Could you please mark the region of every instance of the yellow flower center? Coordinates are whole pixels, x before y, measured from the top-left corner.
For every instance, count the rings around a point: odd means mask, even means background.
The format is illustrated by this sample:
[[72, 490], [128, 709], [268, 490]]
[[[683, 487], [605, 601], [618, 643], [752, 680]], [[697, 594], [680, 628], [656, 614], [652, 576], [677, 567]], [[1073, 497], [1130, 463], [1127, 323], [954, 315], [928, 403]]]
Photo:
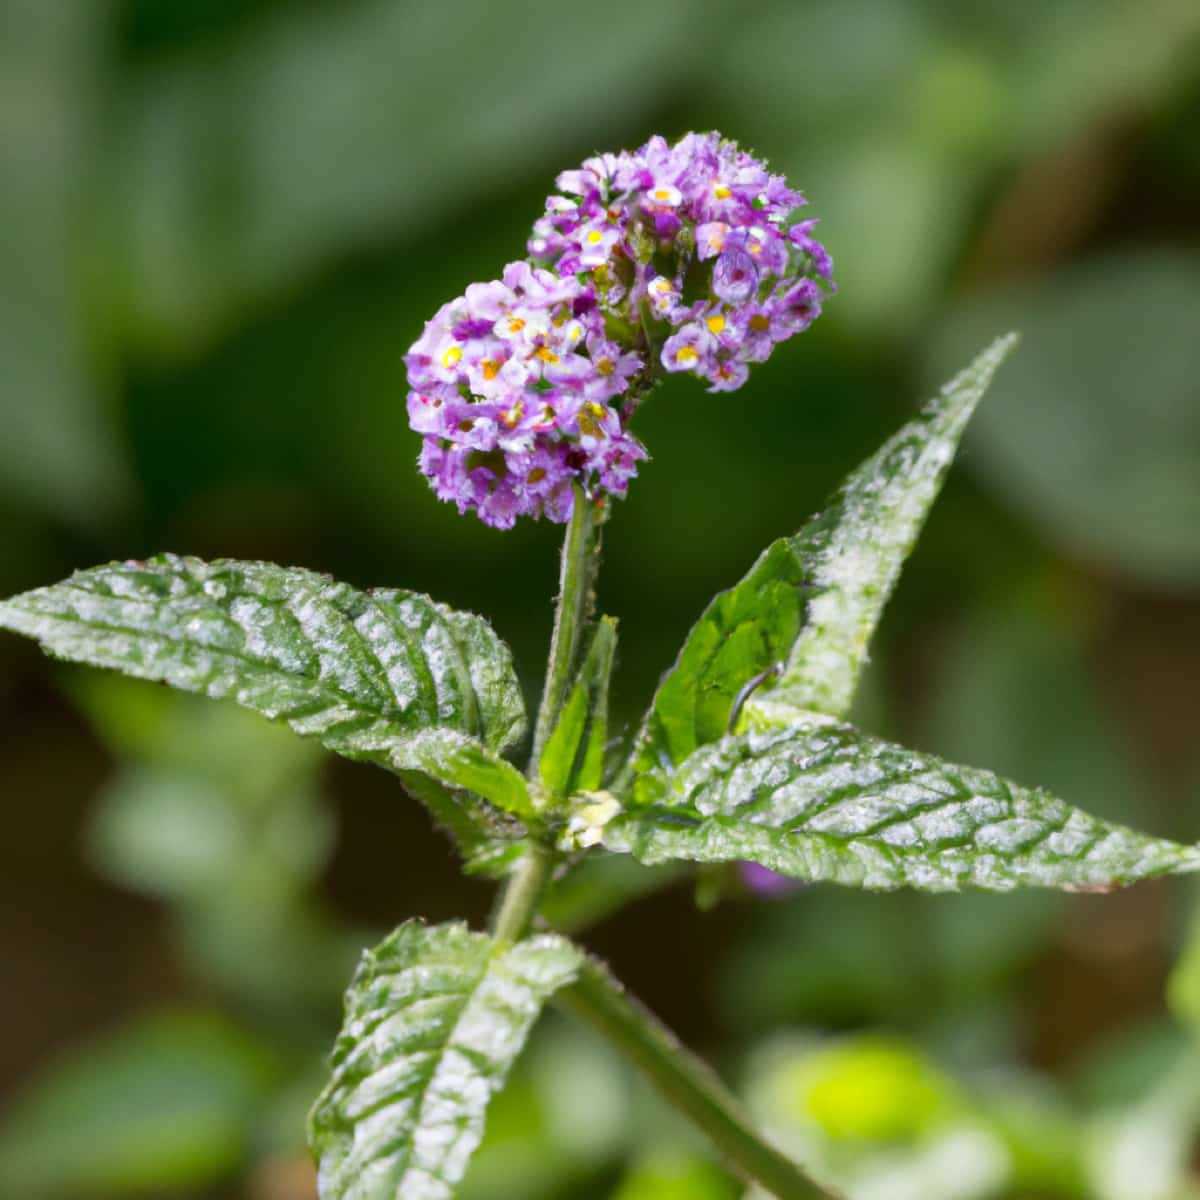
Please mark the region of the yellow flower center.
[[510, 409], [506, 410], [502, 415], [502, 421], [505, 426], [510, 429], [514, 428], [520, 420], [523, 413], [524, 407], [522, 402], [518, 399]]
[[598, 437], [602, 435], [603, 431], [599, 422], [605, 414], [605, 409], [601, 404], [590, 402], [579, 411], [578, 422], [580, 431], [583, 435], [591, 437]]
[[545, 478], [547, 473], [545, 469], [540, 467], [535, 467], [529, 473], [527, 477], [527, 483], [534, 484]]
[[496, 378], [500, 369], [500, 364], [494, 360], [484, 358], [481, 362], [481, 366], [484, 379], [490, 381]]
[[717, 182], [713, 188], [713, 192], [714, 198], [721, 201], [729, 199], [732, 194], [731, 190], [726, 186]]
[[722, 314], [717, 314], [706, 318], [706, 325], [713, 334], [720, 334], [724, 329], [726, 325], [726, 319]]
[[676, 354], [676, 359], [678, 363], [689, 364], [698, 360], [699, 355], [694, 347], [685, 345], [679, 348]]
[[606, 377], [612, 375], [615, 370], [615, 363], [610, 357], [603, 357], [598, 359], [595, 365], [597, 372]]
[[444, 353], [442, 357], [443, 367], [450, 368], [456, 365], [461, 359], [463, 355], [463, 351], [461, 347], [457, 346], [450, 346]]
[[542, 346], [534, 351], [534, 356], [538, 358], [544, 362], [553, 364], [559, 361], [559, 356], [548, 347]]
[[508, 323], [508, 328], [510, 332], [517, 333], [524, 329], [526, 323], [524, 319], [519, 317], [514, 316], [509, 318]]
[[600, 243], [603, 239], [603, 234], [597, 230], [591, 230], [585, 235], [585, 239], [589, 244], [594, 245]]

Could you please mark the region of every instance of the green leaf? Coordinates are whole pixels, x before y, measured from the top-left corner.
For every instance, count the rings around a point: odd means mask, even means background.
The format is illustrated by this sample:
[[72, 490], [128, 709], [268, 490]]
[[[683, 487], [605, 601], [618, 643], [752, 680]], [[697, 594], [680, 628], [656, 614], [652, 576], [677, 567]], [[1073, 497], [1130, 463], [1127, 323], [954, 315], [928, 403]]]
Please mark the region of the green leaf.
[[320, 747], [231, 704], [211, 704], [201, 697], [155, 687], [109, 672], [75, 672], [69, 689], [122, 767], [102, 792], [92, 810], [87, 841], [91, 863], [109, 879], [127, 888], [182, 903], [251, 888], [259, 903], [293, 895], [320, 874], [333, 847], [333, 824], [316, 782], [322, 755]]
[[346, 996], [346, 1020], [334, 1050], [331, 1080], [310, 1114], [309, 1142], [318, 1159], [322, 1200], [437, 1200], [451, 1196], [482, 1136], [488, 1101], [504, 1081], [547, 997], [574, 979], [583, 960], [579, 951], [559, 935], [539, 935], [509, 946], [457, 923], [431, 927], [408, 921], [364, 958]]
[[[689, 635], [676, 662], [661, 682], [617, 791], [634, 787], [636, 799], [646, 800], [647, 787], [636, 779], [671, 769], [698, 748], [724, 736], [741, 698], [760, 721], [775, 723], [772, 704], [845, 716], [866, 659], [867, 645], [945, 475], [966, 422], [1016, 338], [1000, 338], [876, 454], [850, 476], [825, 511], [794, 536], [775, 541], [735, 587], [716, 596]], [[771, 687], [771, 674], [783, 676]]]
[[1195, 1034], [1200, 1034], [1200, 913], [1193, 918], [1191, 931], [1181, 956], [1169, 978], [1167, 995], [1170, 1008], [1176, 1017], [1190, 1027]]
[[281, 793], [252, 804], [222, 788], [213, 779], [139, 765], [128, 765], [98, 797], [88, 833], [89, 858], [101, 874], [125, 887], [160, 898], [187, 901], [229, 892], [236, 884], [275, 898], [292, 894], [319, 874], [332, 848], [332, 824], [315, 788]]
[[[262, 563], [216, 562], [166, 555], [148, 561], [110, 565], [78, 572], [64, 583], [30, 592], [0, 604], [0, 626], [38, 638], [48, 652], [62, 658], [110, 668], [216, 698], [229, 697], [348, 757], [374, 761], [399, 772], [426, 771], [454, 788], [477, 785], [495, 802], [510, 802], [518, 812], [528, 810], [527, 798], [497, 754], [518, 740], [524, 729], [524, 707], [509, 651], [482, 618], [453, 611], [411, 591], [382, 590], [365, 593], [309, 571]], [[434, 728], [448, 732], [445, 744], [410, 743], [413, 736]]]
[[549, 796], [562, 797], [599, 788], [603, 780], [608, 721], [608, 692], [616, 645], [616, 621], [605, 616], [598, 623], [580, 673], [541, 756], [538, 769], [542, 784]]
[[642, 728], [631, 761], [631, 770], [640, 775], [677, 765], [698, 748], [725, 735], [736, 696], [747, 683], [786, 657], [800, 632], [802, 622], [804, 571], [793, 539], [779, 539], [766, 550], [742, 582], [715, 597], [688, 636], [676, 663], [660, 684]]
[[470, 791], [482, 797], [497, 808], [523, 818], [532, 818], [535, 814], [525, 779], [511, 764], [489, 750], [480, 742], [451, 730], [434, 728], [405, 739], [390, 753], [390, 765], [396, 770], [421, 772], [450, 788]]
[[735, 1200], [745, 1190], [714, 1164], [692, 1153], [664, 1148], [659, 1148], [642, 1156], [624, 1177], [613, 1200]]
[[71, 1052], [43, 1072], [8, 1106], [0, 1132], [0, 1193], [25, 1200], [64, 1196], [110, 1200], [117, 1196], [196, 1192], [210, 1187], [237, 1169], [248, 1153], [250, 1130], [276, 1082], [277, 1066], [264, 1047], [224, 1021], [208, 1014], [175, 1013], [150, 1016]]
[[779, 683], [757, 697], [842, 718], [848, 713], [867, 655], [868, 644], [945, 477], [967, 423], [1000, 365], [1016, 346], [1017, 336], [1012, 333], [996, 340], [940, 392], [918, 418], [902, 429], [847, 479], [824, 513], [814, 518], [795, 539], [795, 551], [805, 565], [810, 590], [803, 631], [792, 647]]
[[425, 805], [438, 825], [454, 840], [463, 858], [464, 869], [469, 873], [496, 878], [506, 877], [529, 849], [523, 826], [508, 814], [480, 804], [477, 799], [444, 784], [440, 780], [418, 770], [398, 770], [399, 777], [406, 790]]
[[0, 391], [0, 499], [23, 506], [11, 519], [25, 523], [30, 509], [95, 530], [128, 510], [132, 492], [127, 456], [115, 429], [114, 410], [103, 384], [112, 374], [94, 361], [102, 322], [88, 322], [87, 275], [92, 249], [86, 222], [96, 215], [94, 187], [108, 120], [102, 113], [113, 75], [105, 64], [109, 17], [101, 4], [58, 6], [4, 2], [0, 4], [0, 69], [5, 117], [0, 143], [0, 229], [0, 359], [4, 364], [4, 386]]
[[1023, 884], [1078, 890], [1104, 890], [1154, 876], [1200, 870], [1200, 850], [1149, 837], [1089, 816], [1043, 791], [1022, 788], [983, 770], [951, 765], [933, 757], [871, 738], [849, 726], [815, 715], [791, 728], [728, 737], [695, 753], [674, 776], [655, 806], [629, 809], [611, 819], [602, 832], [602, 844], [651, 864], [678, 858], [707, 863], [747, 859], [803, 881], [829, 881], [881, 891], [907, 886], [935, 892], [971, 887], [1002, 891]]

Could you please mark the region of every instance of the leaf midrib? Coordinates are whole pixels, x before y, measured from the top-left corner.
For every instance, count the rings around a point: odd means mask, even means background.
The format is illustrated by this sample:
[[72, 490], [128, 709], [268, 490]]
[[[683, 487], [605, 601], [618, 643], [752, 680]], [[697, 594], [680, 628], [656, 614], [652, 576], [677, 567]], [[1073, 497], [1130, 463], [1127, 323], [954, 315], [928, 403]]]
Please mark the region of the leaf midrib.
[[[412, 1153], [418, 1131], [424, 1127], [429, 1089], [446, 1054], [452, 1047], [470, 1061], [480, 1075], [486, 1075], [486, 1062], [478, 1063], [476, 1053], [467, 1048], [455, 1046], [455, 1038], [465, 1015], [498, 959], [504, 954], [506, 948], [494, 943], [483, 960], [482, 968], [469, 988], [461, 994], [461, 1001], [454, 1006], [456, 1010], [451, 1027], [439, 1046], [429, 1052], [429, 1062], [415, 1073], [421, 1082], [409, 1092], [416, 1100], [416, 1114], [408, 1133], [397, 1150], [398, 1172], [394, 1185], [399, 1188], [412, 1168]], [[395, 1095], [381, 1099], [379, 1103], [357, 1113], [353, 1121], [348, 1124], [350, 1128], [397, 1099]], [[393, 1014], [389, 1010], [382, 1019], [387, 1019]], [[438, 1173], [436, 1177], [448, 1182]]]
[[[673, 807], [657, 805], [629, 811], [619, 821], [630, 820], [636, 827], [663, 817], [676, 824], [678, 832], [699, 832], [705, 827], [733, 835], [748, 834], [808, 841], [832, 851], [853, 853], [854, 846], [864, 844], [896, 861], [897, 868], [903, 873], [907, 859], [922, 857], [933, 859], [956, 850], [975, 850], [978, 831], [936, 845], [896, 846], [881, 840], [872, 833], [841, 835], [805, 828], [790, 828], [745, 821], [730, 813], [703, 814], [690, 805]], [[1083, 849], [1069, 855], [1042, 852], [1044, 865], [1088, 865], [1089, 855], [1107, 838], [1119, 833], [1136, 833], [1126, 827], [1097, 821], [1098, 835], [1090, 838]], [[1024, 858], [1065, 826], [1064, 822], [1056, 823], [1012, 855], [1004, 852], [980, 850], [980, 855], [989, 855], [1002, 864], [1006, 875], [1019, 879], [1025, 871], [1016, 859]], [[1190, 857], [1170, 869], [1175, 872], [1185, 869], [1200, 870], [1200, 850], [1182, 844], [1178, 849], [1192, 852]], [[651, 832], [671, 832], [664, 826], [650, 825]], [[1068, 807], [1067, 821], [1072, 813]]]

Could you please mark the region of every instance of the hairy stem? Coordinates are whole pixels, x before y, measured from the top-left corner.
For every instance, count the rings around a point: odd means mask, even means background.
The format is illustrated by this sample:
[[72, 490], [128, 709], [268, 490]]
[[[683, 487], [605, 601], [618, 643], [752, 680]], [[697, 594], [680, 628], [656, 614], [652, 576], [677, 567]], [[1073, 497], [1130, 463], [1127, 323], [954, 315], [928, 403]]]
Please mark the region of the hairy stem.
[[575, 484], [573, 510], [563, 543], [557, 604], [545, 685], [537, 718], [529, 770], [531, 779], [535, 774], [541, 753], [556, 724], [570, 687], [590, 609], [599, 555], [597, 539], [599, 524], [595, 507], [579, 484]]
[[[745, 1180], [757, 1183], [782, 1200], [812, 1200], [831, 1196], [809, 1180], [795, 1164], [759, 1137], [733, 1097], [702, 1061], [692, 1054], [651, 1013], [631, 998], [603, 965], [589, 959], [577, 983], [562, 993], [562, 1003], [593, 1024], [648, 1075], [665, 1097], [700, 1128]], [[573, 510], [563, 543], [558, 596], [546, 680], [537, 718], [528, 774], [534, 780], [543, 749], [554, 729], [571, 686], [592, 604], [599, 555], [598, 532], [603, 517], [576, 483]], [[532, 923], [554, 866], [556, 854], [549, 846], [533, 845], [507, 884], [493, 922], [493, 934], [498, 944], [511, 944], [524, 936]]]
[[534, 844], [508, 881], [497, 909], [492, 928], [493, 936], [497, 943], [511, 944], [523, 937], [535, 915], [539, 901], [548, 882], [554, 865], [553, 853], [547, 848]]
[[708, 1066], [685, 1047], [658, 1019], [628, 993], [601, 962], [589, 959], [577, 982], [559, 994], [558, 1002], [596, 1027], [647, 1075], [663, 1096], [702, 1130], [744, 1180], [756, 1183], [781, 1200], [832, 1200], [834, 1193], [824, 1190], [806, 1176], [800, 1168], [758, 1135], [738, 1103]]
[[[596, 509], [579, 484], [574, 484], [574, 502], [562, 549], [559, 586], [546, 680], [537, 718], [528, 772], [529, 779], [535, 779], [542, 751], [555, 726], [570, 688], [591, 606], [598, 559], [598, 521]], [[499, 943], [511, 943], [521, 939], [531, 924], [554, 866], [555, 854], [548, 846], [534, 844], [508, 881], [493, 920], [493, 935]]]

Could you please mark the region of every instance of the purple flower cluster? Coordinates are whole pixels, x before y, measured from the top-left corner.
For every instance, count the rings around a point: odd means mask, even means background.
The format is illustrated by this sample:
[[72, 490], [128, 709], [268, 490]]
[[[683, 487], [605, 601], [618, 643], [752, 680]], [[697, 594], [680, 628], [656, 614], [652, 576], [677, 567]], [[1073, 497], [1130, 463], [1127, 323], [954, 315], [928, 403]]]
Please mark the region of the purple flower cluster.
[[411, 427], [425, 436], [419, 463], [440, 499], [455, 502], [461, 513], [473, 508], [488, 525], [509, 529], [519, 516], [545, 516], [559, 524], [569, 519], [573, 505], [573, 482], [621, 497], [647, 451], [623, 426], [620, 411], [613, 403], [643, 370], [643, 359], [610, 339], [591, 291], [578, 281], [518, 262], [506, 266], [501, 281], [471, 284], [464, 295], [442, 306], [406, 357], [409, 382], [408, 411]]
[[820, 313], [824, 287], [831, 287], [832, 263], [823, 246], [812, 237], [814, 220], [791, 222], [792, 213], [806, 202], [802, 195], [735, 144], [712, 134], [688, 134], [673, 146], [657, 136], [636, 152], [599, 155], [558, 177], [559, 194], [551, 196], [528, 247], [532, 260], [551, 266], [558, 274], [590, 279], [601, 307], [620, 314], [651, 337], [666, 372], [689, 372], [709, 382], [709, 391], [734, 391], [746, 381], [749, 364], [766, 360], [775, 345], [806, 329]]
[[829, 256], [811, 234], [814, 222], [789, 220], [804, 198], [752, 157], [715, 134], [689, 134], [673, 146], [657, 136], [636, 152], [597, 156], [558, 177], [559, 194], [551, 196], [529, 242], [530, 261], [510, 263], [499, 281], [477, 284], [439, 310], [407, 355], [410, 424], [425, 437], [419, 463], [438, 495], [496, 527], [509, 528], [523, 514], [565, 523], [571, 513], [576, 482], [591, 496], [623, 495], [647, 451], [626, 428], [640, 401], [662, 372], [689, 372], [709, 382], [709, 391], [731, 391], [746, 381], [748, 364], [765, 360], [775, 345], [808, 327], [818, 314], [832, 272]]

